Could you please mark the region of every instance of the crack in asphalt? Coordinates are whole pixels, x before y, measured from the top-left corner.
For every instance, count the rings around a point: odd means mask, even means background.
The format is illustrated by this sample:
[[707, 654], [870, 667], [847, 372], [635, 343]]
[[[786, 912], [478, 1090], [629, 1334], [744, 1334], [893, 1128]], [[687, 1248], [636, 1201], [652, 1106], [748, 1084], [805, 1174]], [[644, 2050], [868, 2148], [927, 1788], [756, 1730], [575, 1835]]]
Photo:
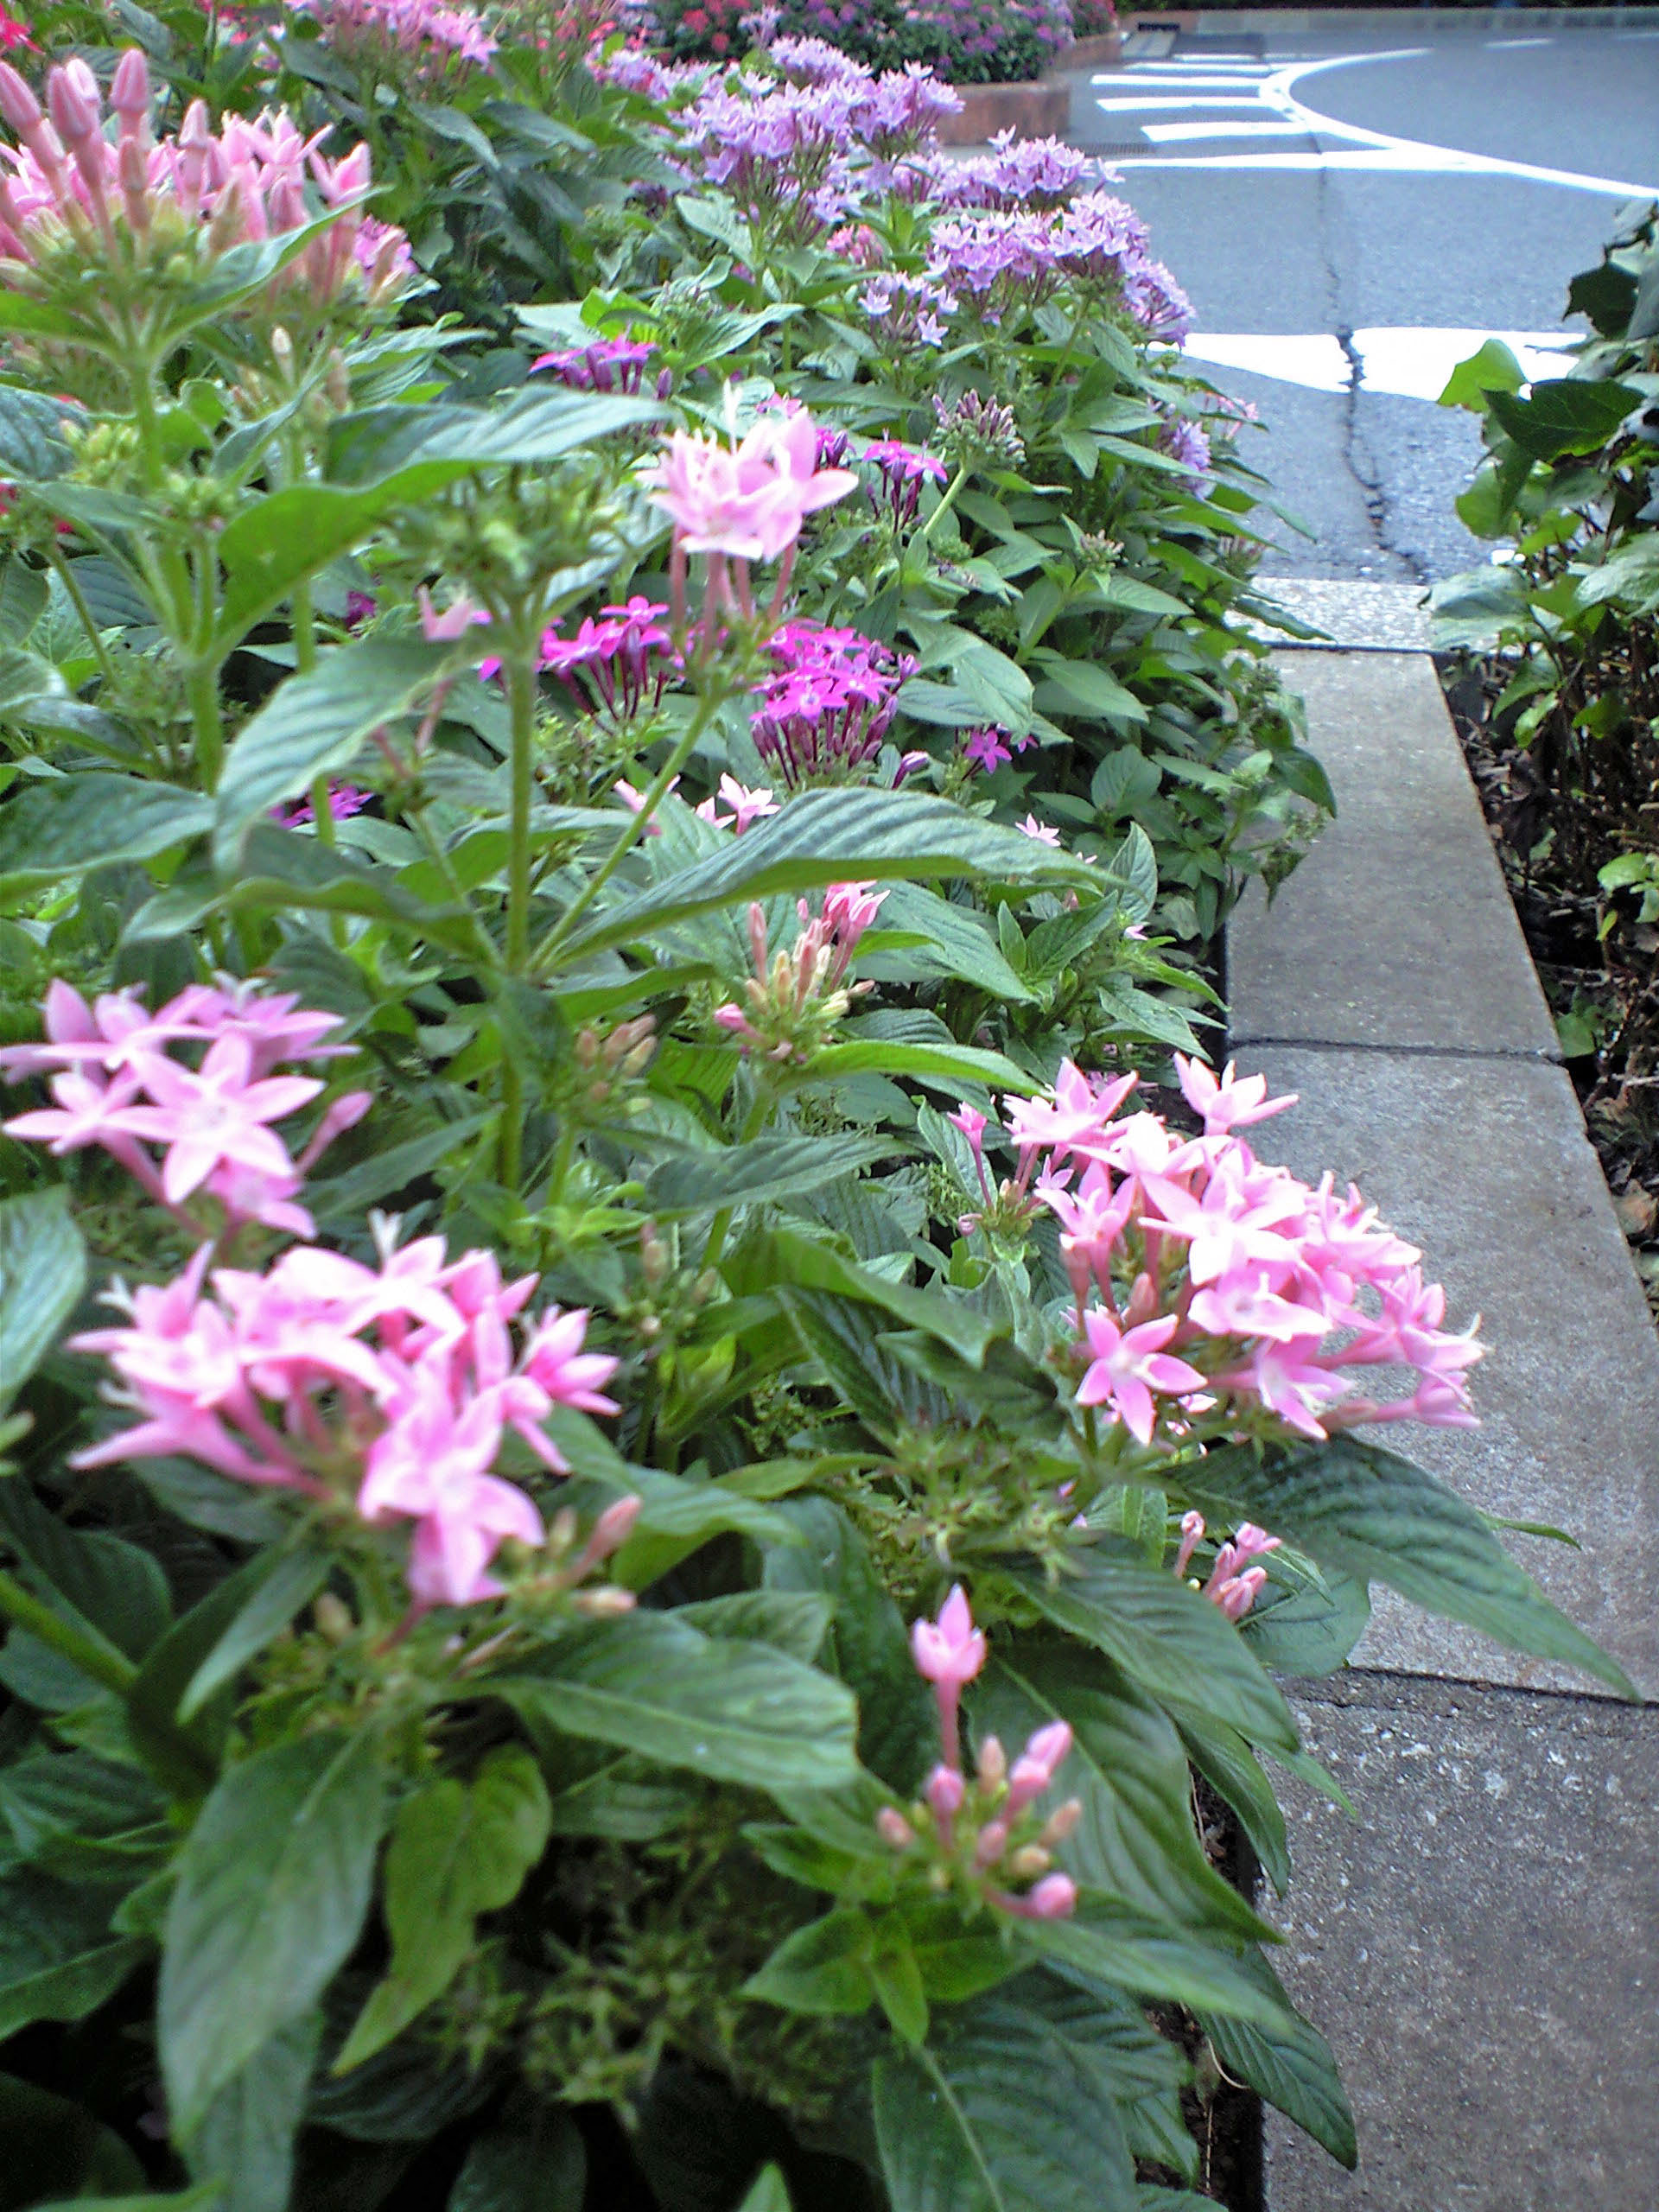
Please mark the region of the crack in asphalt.
[[1348, 364], [1349, 376], [1343, 402], [1342, 461], [1360, 494], [1377, 552], [1390, 567], [1402, 569], [1411, 581], [1426, 586], [1433, 581], [1428, 567], [1416, 552], [1391, 540], [1384, 473], [1367, 452], [1361, 426], [1360, 404], [1364, 388], [1364, 360], [1355, 341], [1355, 327], [1344, 319], [1342, 306], [1343, 276], [1332, 231], [1333, 189], [1330, 170], [1320, 170], [1317, 178], [1317, 238], [1333, 334]]

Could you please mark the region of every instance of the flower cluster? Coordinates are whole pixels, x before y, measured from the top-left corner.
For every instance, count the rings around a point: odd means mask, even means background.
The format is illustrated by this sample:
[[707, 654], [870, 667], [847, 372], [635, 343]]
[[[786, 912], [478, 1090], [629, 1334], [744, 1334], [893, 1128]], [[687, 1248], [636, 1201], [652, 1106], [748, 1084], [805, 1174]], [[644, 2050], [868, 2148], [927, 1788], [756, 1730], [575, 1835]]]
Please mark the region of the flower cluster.
[[592, 707], [613, 721], [626, 721], [659, 705], [664, 688], [682, 666], [661, 619], [668, 614], [668, 607], [636, 594], [624, 604], [603, 607], [598, 618], [585, 617], [573, 639], [562, 639], [555, 627], [545, 631], [541, 640], [540, 665], [566, 682], [584, 708]]
[[1191, 306], [1166, 268], [1150, 257], [1147, 227], [1128, 205], [1098, 190], [1080, 194], [1058, 211], [1044, 213], [1021, 206], [948, 217], [935, 226], [928, 274], [936, 281], [971, 299], [982, 320], [995, 324], [1017, 308], [1035, 307], [1065, 284], [1118, 306], [1152, 336], [1179, 342], [1191, 326]]
[[[768, 645], [775, 672], [759, 688], [760, 704], [751, 721], [756, 748], [792, 790], [816, 784], [862, 780], [870, 774], [896, 709], [898, 690], [915, 670], [914, 659], [852, 631], [796, 620], [778, 630]], [[906, 756], [906, 767], [920, 765], [920, 760]]]
[[[383, 1225], [378, 1268], [311, 1245], [291, 1248], [263, 1274], [219, 1268], [206, 1294], [207, 1246], [171, 1285], [111, 1293], [127, 1324], [73, 1338], [70, 1348], [106, 1357], [120, 1383], [113, 1400], [138, 1414], [137, 1423], [77, 1456], [81, 1467], [181, 1454], [236, 1480], [346, 1505], [369, 1526], [414, 1523], [406, 1573], [416, 1610], [499, 1596], [505, 1586], [488, 1571], [504, 1540], [539, 1547], [546, 1535], [539, 1510], [526, 1492], [492, 1472], [509, 1429], [554, 1473], [566, 1465], [542, 1426], [556, 1405], [604, 1414], [619, 1409], [602, 1392], [618, 1362], [583, 1350], [588, 1313], [552, 1308], [512, 1338], [538, 1278], [504, 1282], [493, 1255], [475, 1250], [452, 1261], [437, 1236], [397, 1249]], [[603, 1515], [582, 1554], [559, 1575], [561, 1588], [582, 1579], [626, 1538], [639, 1504], [628, 1497]]]
[[0, 115], [21, 143], [0, 152], [0, 257], [32, 266], [66, 237], [84, 249], [95, 240], [114, 259], [165, 260], [191, 237], [206, 254], [302, 229], [313, 219], [305, 191], [308, 171], [326, 209], [338, 216], [274, 282], [320, 307], [339, 299], [349, 283], [359, 284], [375, 305], [399, 291], [415, 266], [404, 233], [360, 213], [371, 181], [368, 148], [359, 145], [335, 162], [321, 155], [317, 137], [304, 139], [285, 111], [267, 111], [256, 123], [232, 114], [215, 137], [204, 101], [191, 102], [175, 138], [152, 143], [149, 126], [150, 86], [143, 54], [130, 48], [115, 69], [110, 99], [118, 128], [113, 140], [105, 135], [98, 80], [78, 57], [49, 71], [47, 113], [16, 70], [0, 61]]
[[46, 1041], [0, 1050], [0, 1070], [13, 1078], [50, 1072], [54, 1106], [16, 1116], [3, 1127], [12, 1137], [47, 1142], [54, 1155], [99, 1146], [194, 1232], [202, 1230], [188, 1205], [200, 1193], [217, 1201], [227, 1229], [249, 1221], [307, 1238], [315, 1233], [310, 1216], [296, 1201], [305, 1173], [333, 1138], [360, 1119], [372, 1101], [367, 1092], [345, 1092], [326, 1109], [304, 1148], [296, 1159], [271, 1124], [287, 1120], [320, 1096], [325, 1085], [316, 1077], [274, 1072], [284, 1062], [328, 1058], [350, 1048], [324, 1041], [340, 1017], [299, 1008], [294, 995], [270, 995], [243, 984], [191, 985], [151, 1015], [136, 989], [99, 996], [92, 1006], [61, 980], [52, 984], [43, 1005]]
[[1077, 1887], [1068, 1875], [1053, 1870], [1053, 1850], [1079, 1825], [1081, 1801], [1071, 1798], [1045, 1817], [1036, 1811], [1037, 1802], [1051, 1788], [1072, 1747], [1072, 1730], [1063, 1719], [1038, 1729], [1011, 1767], [999, 1739], [989, 1735], [978, 1746], [973, 1780], [965, 1776], [961, 1752], [958, 1709], [962, 1689], [980, 1673], [988, 1653], [985, 1636], [973, 1623], [968, 1598], [959, 1586], [950, 1590], [936, 1621], [918, 1620], [912, 1627], [912, 1650], [918, 1670], [932, 1685], [939, 1717], [942, 1755], [908, 1815], [887, 1806], [875, 1817], [879, 1834], [895, 1851], [924, 1864], [931, 1889], [958, 1887], [1002, 1911], [1023, 1919], [1064, 1919], [1075, 1910]]
[[[1247, 1522], [1240, 1525], [1233, 1538], [1218, 1546], [1210, 1575], [1200, 1586], [1202, 1594], [1211, 1599], [1230, 1621], [1239, 1621], [1249, 1611], [1267, 1580], [1267, 1569], [1252, 1562], [1281, 1547], [1281, 1540]], [[1206, 1526], [1204, 1516], [1195, 1510], [1183, 1515], [1174, 1571], [1178, 1579], [1185, 1578], [1197, 1548], [1205, 1540]]]
[[918, 344], [937, 348], [944, 345], [948, 320], [957, 312], [958, 302], [955, 294], [930, 276], [883, 270], [875, 274], [859, 296], [859, 306], [870, 321], [878, 338], [892, 349], [905, 350]]
[[316, 19], [329, 44], [341, 54], [400, 55], [416, 61], [423, 73], [437, 73], [453, 62], [486, 66], [498, 48], [480, 16], [469, 8], [440, 5], [437, 0], [296, 0], [296, 10]]
[[669, 515], [675, 526], [675, 550], [677, 556], [698, 552], [740, 562], [776, 558], [795, 545], [806, 516], [843, 498], [859, 481], [850, 471], [818, 467], [817, 431], [805, 410], [764, 413], [741, 442], [723, 442], [708, 433], [673, 432], [667, 450], [646, 476], [652, 503]]
[[[658, 349], [653, 344], [620, 339], [597, 340], [585, 346], [558, 349], [543, 353], [531, 364], [531, 372], [547, 371], [568, 388], [586, 391], [639, 393], [647, 365]], [[672, 386], [671, 372], [664, 369], [654, 382], [657, 397], [666, 399]]]
[[[1358, 1423], [1414, 1419], [1438, 1426], [1474, 1426], [1465, 1372], [1482, 1355], [1473, 1331], [1445, 1331], [1446, 1293], [1421, 1278], [1419, 1252], [1389, 1230], [1354, 1188], [1338, 1196], [1328, 1174], [1316, 1188], [1259, 1160], [1236, 1132], [1295, 1103], [1267, 1097], [1264, 1077], [1237, 1078], [1230, 1064], [1221, 1077], [1177, 1054], [1181, 1090], [1203, 1123], [1202, 1135], [1185, 1138], [1148, 1111], [1115, 1119], [1136, 1077], [1095, 1083], [1067, 1062], [1052, 1095], [1005, 1103], [1007, 1134], [1019, 1152], [1018, 1176], [995, 1191], [983, 1157], [986, 1119], [966, 1107], [951, 1119], [968, 1138], [982, 1185], [983, 1212], [963, 1217], [963, 1229], [1023, 1234], [1039, 1204], [1058, 1217], [1061, 1257], [1073, 1290], [1078, 1405], [1098, 1410], [1138, 1443], [1241, 1435], [1320, 1439]], [[1380, 1401], [1361, 1392], [1347, 1370], [1408, 1369], [1414, 1382], [1407, 1395]]]
[[932, 400], [944, 457], [957, 465], [994, 470], [1012, 470], [1022, 467], [1027, 454], [1013, 410], [970, 389], [949, 404], [937, 394]]
[[1182, 416], [1173, 415], [1166, 420], [1158, 437], [1159, 449], [1175, 460], [1185, 469], [1190, 487], [1198, 488], [1213, 474], [1210, 440], [1200, 425]]
[[878, 515], [885, 513], [896, 531], [909, 528], [917, 519], [922, 486], [929, 480], [943, 486], [950, 473], [940, 460], [898, 439], [890, 438], [872, 442], [859, 458], [876, 471], [880, 484], [866, 486], [874, 509]]
[[749, 908], [749, 933], [753, 973], [742, 986], [746, 1007], [730, 1001], [715, 1010], [715, 1024], [741, 1039], [745, 1052], [754, 1051], [769, 1062], [804, 1064], [822, 1047], [855, 997], [868, 991], [870, 984], [846, 982], [852, 955], [887, 894], [863, 882], [830, 885], [825, 893], [822, 914], [814, 918], [805, 899], [797, 902], [799, 932], [789, 950], [770, 951], [766, 908], [757, 901]]
[[947, 207], [969, 209], [1058, 208], [1096, 173], [1095, 162], [1082, 151], [1054, 137], [1020, 140], [1008, 129], [992, 138], [990, 153], [961, 160], [938, 154], [918, 166], [915, 175], [931, 199]]

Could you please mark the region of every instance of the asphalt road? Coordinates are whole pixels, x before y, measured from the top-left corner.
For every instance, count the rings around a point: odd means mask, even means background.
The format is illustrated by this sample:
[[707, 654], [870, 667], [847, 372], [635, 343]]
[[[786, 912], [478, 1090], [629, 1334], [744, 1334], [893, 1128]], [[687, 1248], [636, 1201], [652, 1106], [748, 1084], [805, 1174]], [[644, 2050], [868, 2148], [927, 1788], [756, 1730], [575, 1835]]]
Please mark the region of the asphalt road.
[[1253, 449], [1311, 539], [1283, 531], [1266, 568], [1279, 574], [1425, 582], [1484, 561], [1489, 550], [1465, 533], [1451, 505], [1479, 455], [1471, 419], [1433, 404], [1448, 366], [1490, 332], [1559, 344], [1567, 279], [1595, 260], [1631, 189], [1659, 198], [1659, 17], [1620, 30], [1527, 26], [1511, 38], [1400, 10], [1397, 33], [1308, 31], [1143, 40], [1125, 62], [1074, 79], [1072, 137], [1112, 162], [1198, 312], [1192, 353], [1220, 387], [1255, 404], [1269, 432]]

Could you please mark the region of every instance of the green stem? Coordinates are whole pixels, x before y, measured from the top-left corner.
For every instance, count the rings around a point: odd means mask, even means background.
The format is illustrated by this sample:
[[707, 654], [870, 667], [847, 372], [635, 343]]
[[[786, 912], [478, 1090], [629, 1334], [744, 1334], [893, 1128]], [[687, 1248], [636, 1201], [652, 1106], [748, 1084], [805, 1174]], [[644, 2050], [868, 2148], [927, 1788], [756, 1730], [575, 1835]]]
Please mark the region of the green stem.
[[531, 885], [531, 813], [534, 792], [534, 758], [536, 665], [533, 656], [515, 652], [507, 662], [511, 731], [511, 791], [509, 830], [506, 964], [510, 972], [521, 973], [528, 963]]
[[503, 1041], [501, 1057], [501, 1119], [499, 1136], [498, 1179], [505, 1189], [516, 1192], [521, 1177], [524, 1109], [523, 1076]]
[[35, 1598], [6, 1572], [0, 1569], [0, 1610], [18, 1625], [75, 1665], [84, 1674], [120, 1696], [126, 1697], [137, 1677], [139, 1669], [117, 1650], [73, 1626], [49, 1606]]
[[952, 508], [970, 473], [967, 465], [960, 467], [932, 513], [929, 516], [919, 534], [920, 542], [925, 543], [930, 541], [941, 520]]
[[[770, 1116], [774, 1101], [764, 1085], [759, 1085], [738, 1140], [739, 1147], [757, 1138]], [[715, 1266], [721, 1252], [735, 1208], [728, 1205], [715, 1213], [700, 1264], [704, 1271]]]
[[644, 835], [655, 810], [703, 732], [719, 702], [705, 697], [690, 725], [676, 746], [604, 862], [579, 893], [539, 950], [534, 965], [542, 972], [550, 968], [579, 919], [624, 858]]
[[307, 578], [294, 585], [291, 595], [291, 604], [295, 632], [297, 671], [303, 672], [314, 667], [316, 660], [316, 645], [311, 582]]
[[331, 804], [331, 779], [325, 771], [314, 778], [310, 785], [309, 795], [313, 810], [315, 835], [320, 844], [332, 849], [337, 844], [337, 832]]
[[216, 789], [223, 765], [224, 735], [216, 666], [212, 662], [199, 662], [192, 668], [189, 679], [189, 695], [195, 741], [195, 764], [205, 790], [211, 793]]
[[48, 559], [60, 579], [79, 620], [83, 625], [104, 682], [112, 691], [118, 688], [114, 664], [79, 585], [73, 572], [74, 564], [65, 560], [54, 543], [48, 548]]

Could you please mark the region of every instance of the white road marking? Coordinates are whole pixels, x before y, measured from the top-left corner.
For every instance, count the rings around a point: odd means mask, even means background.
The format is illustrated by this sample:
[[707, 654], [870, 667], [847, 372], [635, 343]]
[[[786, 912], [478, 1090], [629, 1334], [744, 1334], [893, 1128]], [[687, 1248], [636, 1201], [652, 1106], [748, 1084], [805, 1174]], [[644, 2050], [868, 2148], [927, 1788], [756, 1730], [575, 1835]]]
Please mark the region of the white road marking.
[[1194, 332], [1185, 342], [1186, 356], [1208, 366], [1230, 368], [1329, 393], [1344, 393], [1355, 388], [1354, 355], [1359, 359], [1358, 387], [1363, 392], [1437, 401], [1454, 368], [1494, 336], [1510, 347], [1529, 381], [1564, 374], [1570, 358], [1564, 350], [1576, 342], [1569, 333], [1498, 332], [1438, 327], [1371, 327], [1353, 332], [1351, 354], [1332, 334], [1239, 334]]
[[1232, 122], [1217, 121], [1213, 123], [1184, 123], [1149, 124], [1143, 126], [1143, 136], [1154, 144], [1218, 138], [1304, 137], [1302, 126], [1296, 123]]
[[1510, 51], [1548, 47], [1554, 44], [1554, 40], [1548, 37], [1489, 41], [1484, 42], [1488, 51]]
[[1255, 107], [1270, 118], [1297, 126], [1295, 134], [1339, 143], [1314, 151], [1116, 157], [1115, 166], [1124, 170], [1145, 167], [1281, 171], [1338, 170], [1397, 174], [1496, 176], [1624, 199], [1659, 194], [1659, 184], [1586, 175], [1450, 148], [1349, 124], [1306, 105], [1294, 89], [1304, 78], [1337, 68], [1427, 57], [1433, 49], [1414, 48], [1279, 64], [1235, 98], [1174, 95], [1165, 89], [1171, 80], [1158, 64], [1146, 76], [1126, 71], [1113, 79], [1148, 87], [1139, 96], [1098, 99], [1102, 111], [1115, 114], [1169, 110]]

